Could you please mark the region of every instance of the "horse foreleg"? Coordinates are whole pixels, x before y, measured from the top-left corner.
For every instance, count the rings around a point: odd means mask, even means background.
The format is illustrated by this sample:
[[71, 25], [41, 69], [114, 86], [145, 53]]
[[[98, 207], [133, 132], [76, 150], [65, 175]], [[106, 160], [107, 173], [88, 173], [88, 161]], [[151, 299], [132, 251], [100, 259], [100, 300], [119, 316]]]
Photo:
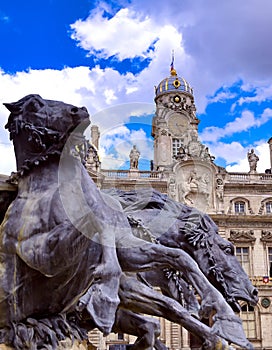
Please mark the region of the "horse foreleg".
[[132, 350], [153, 350], [154, 346], [158, 350], [167, 350], [164, 344], [163, 344], [157, 339], [160, 334], [160, 326], [159, 321], [155, 319], [142, 316], [143, 315], [136, 314], [128, 310], [118, 309], [116, 316], [115, 323], [113, 327], [113, 332], [119, 332], [128, 334], [136, 336], [137, 338], [136, 342], [129, 348]]
[[[212, 286], [191, 256], [181, 249], [171, 248], [158, 244], [149, 243], [133, 237], [130, 242], [131, 244], [131, 249], [118, 249], [118, 257], [123, 271], [130, 271], [137, 272], [145, 270], [161, 268], [167, 267], [171, 267], [177, 271], [181, 271], [187, 280], [196, 290], [202, 299], [201, 312], [203, 316], [208, 316], [214, 309], [221, 315], [227, 315], [225, 314], [235, 315], [231, 308], [226, 302], [218, 290]], [[128, 247], [128, 242], [125, 243]]]
[[161, 294], [155, 291], [137, 280], [135, 276], [129, 277], [124, 274], [121, 278], [119, 295], [121, 302], [121, 307], [134, 312], [143, 313], [165, 318], [172, 322], [179, 324], [198, 337], [201, 337], [209, 350], [218, 349], [223, 349], [226, 344], [224, 340], [220, 339], [217, 335], [213, 334], [212, 329], [190, 315], [191, 314], [176, 301]]
[[152, 285], [160, 288], [162, 293], [167, 296], [176, 300], [189, 311], [191, 315], [193, 315], [198, 318], [198, 314], [200, 306], [195, 294], [194, 290], [183, 278], [182, 273], [177, 274], [174, 270], [170, 269], [166, 269], [162, 270], [158, 269], [156, 270], [152, 270], [138, 273], [138, 276], [148, 283]]
[[[134, 238], [130, 241], [131, 249], [118, 249], [119, 260], [123, 271], [140, 271], [146, 269], [152, 269], [160, 267], [171, 267], [182, 272], [190, 284], [194, 286], [201, 298], [200, 316], [210, 316], [213, 311], [216, 311], [216, 315], [215, 322], [213, 326], [213, 330], [222, 337], [243, 347], [250, 349], [250, 346], [245, 336], [240, 320], [235, 314], [231, 308], [227, 303], [220, 292], [214, 287], [211, 284], [199, 268], [196, 262], [185, 252], [180, 249], [167, 247], [157, 244], [153, 244]], [[129, 242], [125, 243], [128, 247]], [[186, 313], [187, 318], [189, 313]]]

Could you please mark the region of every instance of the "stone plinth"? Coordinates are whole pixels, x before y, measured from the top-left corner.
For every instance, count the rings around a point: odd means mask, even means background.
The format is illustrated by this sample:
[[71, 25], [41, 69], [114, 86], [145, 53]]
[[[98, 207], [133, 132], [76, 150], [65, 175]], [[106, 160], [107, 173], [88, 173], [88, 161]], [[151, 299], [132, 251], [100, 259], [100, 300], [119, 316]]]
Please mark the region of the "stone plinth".
[[[57, 350], [92, 350], [96, 348], [91, 345], [92, 344], [87, 344], [87, 341], [82, 342], [80, 343], [77, 341], [76, 340], [72, 346], [72, 342], [70, 339], [66, 339], [68, 340], [61, 341], [59, 347], [58, 346]], [[14, 349], [10, 347], [3, 344], [0, 344], [0, 350], [14, 350]]]
[[138, 169], [130, 169], [129, 172], [129, 178], [133, 178], [133, 179], [141, 177], [140, 176], [140, 174]]

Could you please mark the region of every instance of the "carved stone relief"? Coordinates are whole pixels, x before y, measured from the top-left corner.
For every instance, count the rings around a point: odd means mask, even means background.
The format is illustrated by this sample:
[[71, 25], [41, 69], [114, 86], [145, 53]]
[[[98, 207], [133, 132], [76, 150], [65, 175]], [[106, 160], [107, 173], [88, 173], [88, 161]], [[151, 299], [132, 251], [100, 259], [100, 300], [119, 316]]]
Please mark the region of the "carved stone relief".
[[210, 170], [206, 167], [199, 165], [195, 164], [194, 166], [186, 166], [182, 167], [182, 171], [178, 171], [177, 180], [178, 200], [190, 206], [196, 206], [198, 209], [205, 210], [212, 205], [212, 195], [213, 191], [212, 174]]
[[218, 174], [217, 173], [216, 180], [215, 190], [216, 198], [216, 208], [217, 212], [219, 212], [223, 213], [224, 211], [224, 181], [222, 175]]
[[252, 230], [230, 230], [230, 235], [229, 240], [234, 243], [250, 243], [248, 244], [254, 245], [256, 238], [254, 235], [254, 231]]
[[98, 153], [96, 149], [93, 145], [90, 145], [87, 151], [86, 163], [85, 165], [88, 170], [92, 170], [96, 172], [98, 172], [100, 169], [101, 163], [99, 159]]
[[264, 214], [264, 210], [266, 202], [272, 201], [271, 200], [271, 198], [266, 198], [262, 200], [261, 203], [258, 214], [260, 215]]
[[260, 240], [264, 243], [272, 243], [272, 231], [262, 230], [261, 235], [261, 236]]
[[170, 177], [168, 187], [168, 193], [169, 197], [175, 200], [176, 200], [176, 182], [174, 177]]

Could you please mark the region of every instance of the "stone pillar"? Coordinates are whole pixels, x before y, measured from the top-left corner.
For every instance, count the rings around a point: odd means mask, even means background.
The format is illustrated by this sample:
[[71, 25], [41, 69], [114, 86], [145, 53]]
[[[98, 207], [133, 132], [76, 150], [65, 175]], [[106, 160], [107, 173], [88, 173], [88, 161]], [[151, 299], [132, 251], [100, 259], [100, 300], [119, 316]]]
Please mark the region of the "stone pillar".
[[177, 324], [173, 323], [171, 323], [171, 347], [173, 350], [177, 350], [181, 349], [182, 344], [181, 343], [181, 326]]
[[171, 138], [167, 131], [165, 129], [161, 130], [160, 129], [160, 133], [157, 137], [156, 148], [156, 166], [155, 170], [161, 170], [170, 165], [171, 165], [173, 161], [172, 156], [172, 147]]
[[187, 349], [189, 350], [190, 348], [190, 341], [189, 332], [184, 328], [182, 328], [182, 349], [185, 349], [183, 350]]
[[272, 172], [272, 136], [268, 141], [270, 153], [270, 168]]
[[92, 143], [98, 151], [99, 146], [99, 142], [100, 134], [98, 126], [94, 125], [92, 125], [91, 128], [91, 139]]

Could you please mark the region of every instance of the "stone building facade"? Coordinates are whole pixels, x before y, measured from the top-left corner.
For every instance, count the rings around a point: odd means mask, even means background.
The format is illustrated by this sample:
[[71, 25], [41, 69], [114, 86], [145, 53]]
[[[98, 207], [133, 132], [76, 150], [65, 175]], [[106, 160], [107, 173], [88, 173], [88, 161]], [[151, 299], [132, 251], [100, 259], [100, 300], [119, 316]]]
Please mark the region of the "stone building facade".
[[[153, 118], [152, 127], [152, 135], [154, 139], [154, 154], [152, 171], [140, 171], [134, 168], [127, 170], [111, 170], [101, 169], [99, 164], [88, 169], [90, 174], [100, 188], [105, 189], [113, 186], [125, 190], [151, 186], [164, 193], [168, 194], [171, 198], [197, 208], [208, 213], [218, 226], [220, 235], [234, 243], [237, 257], [259, 291], [259, 304], [254, 308], [245, 304], [241, 303], [241, 316], [246, 334], [256, 349], [272, 349], [272, 198], [272, 138], [267, 142], [270, 152], [271, 168], [264, 173], [259, 173], [257, 167], [257, 159], [253, 149], [248, 155], [249, 159], [249, 171], [244, 173], [231, 173], [214, 163], [214, 157], [210, 155], [209, 150], [198, 138], [198, 125], [200, 121], [196, 116], [196, 110], [192, 88], [184, 78], [179, 77], [173, 68], [170, 76], [160, 82], [155, 91], [156, 112]], [[184, 329], [165, 320], [161, 320], [161, 338], [170, 350], [176, 350], [197, 348], [197, 341]], [[100, 350], [113, 349], [113, 345], [121, 345], [115, 349], [122, 348], [122, 344], [128, 344], [134, 341], [133, 337], [123, 334], [112, 334], [103, 340], [98, 331], [92, 331], [91, 336], [92, 342]]]
[[[268, 142], [270, 153], [271, 167], [264, 173], [259, 173], [257, 165], [253, 159], [248, 172], [240, 173], [231, 173], [215, 164], [213, 156], [209, 153], [209, 149], [199, 140], [198, 133], [199, 120], [196, 116], [196, 109], [194, 101], [193, 90], [185, 79], [177, 75], [176, 71], [172, 68], [170, 76], [162, 80], [155, 89], [156, 112], [153, 118], [152, 127], [152, 135], [154, 139], [154, 153], [152, 170], [139, 171], [136, 163], [127, 170], [120, 170], [102, 169], [97, 152], [99, 145], [99, 131], [97, 126], [92, 126], [91, 135], [93, 144], [90, 148], [86, 165], [90, 175], [101, 189], [105, 189], [115, 187], [124, 190], [146, 187], [152, 187], [176, 200], [197, 208], [209, 214], [218, 226], [220, 235], [234, 243], [237, 257], [259, 291], [259, 304], [254, 308], [245, 304], [241, 303], [242, 310], [240, 314], [246, 334], [256, 349], [272, 350], [272, 204], [272, 137]], [[161, 319], [161, 339], [170, 350], [186, 350], [199, 348], [197, 341], [183, 328], [166, 320]], [[136, 338], [125, 334], [111, 334], [104, 339], [99, 331], [95, 330], [90, 333], [90, 339], [93, 345], [93, 349], [104, 350], [124, 350], [126, 344], [133, 343]], [[6, 211], [5, 203], [13, 199], [16, 193], [16, 188], [6, 183], [7, 177], [0, 175], [0, 215]]]

